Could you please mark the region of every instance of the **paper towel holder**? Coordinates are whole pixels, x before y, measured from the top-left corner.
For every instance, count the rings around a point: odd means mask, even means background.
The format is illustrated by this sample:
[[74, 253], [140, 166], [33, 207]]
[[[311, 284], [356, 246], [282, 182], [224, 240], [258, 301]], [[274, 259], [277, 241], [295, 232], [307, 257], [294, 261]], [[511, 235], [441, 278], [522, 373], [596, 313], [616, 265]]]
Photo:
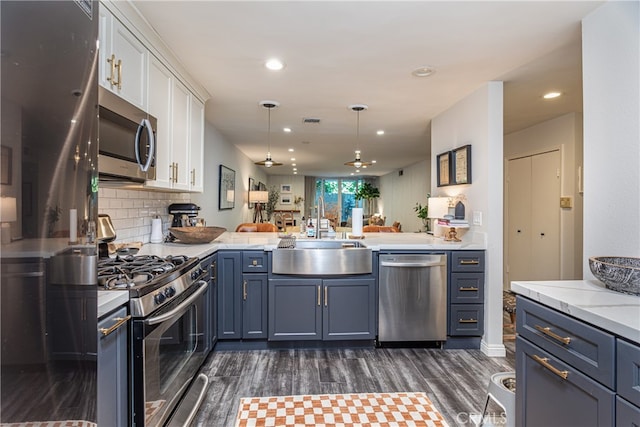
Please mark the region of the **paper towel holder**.
[[152, 221], [151, 234], [150, 239], [150, 243], [162, 243], [164, 239], [163, 240], [162, 226], [162, 222], [161, 218], [157, 215], [156, 216]]

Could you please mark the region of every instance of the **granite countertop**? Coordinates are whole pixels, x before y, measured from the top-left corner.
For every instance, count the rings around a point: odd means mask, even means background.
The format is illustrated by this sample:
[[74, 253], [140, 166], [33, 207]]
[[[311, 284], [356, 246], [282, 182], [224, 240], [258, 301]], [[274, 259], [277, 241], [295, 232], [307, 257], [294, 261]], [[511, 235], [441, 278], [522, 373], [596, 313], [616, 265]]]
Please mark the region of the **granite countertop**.
[[572, 280], [570, 281], [517, 281], [511, 282], [511, 290], [515, 293], [531, 299], [549, 307], [570, 315], [576, 318], [634, 342], [640, 345], [640, 296], [629, 295], [610, 290], [597, 280]]

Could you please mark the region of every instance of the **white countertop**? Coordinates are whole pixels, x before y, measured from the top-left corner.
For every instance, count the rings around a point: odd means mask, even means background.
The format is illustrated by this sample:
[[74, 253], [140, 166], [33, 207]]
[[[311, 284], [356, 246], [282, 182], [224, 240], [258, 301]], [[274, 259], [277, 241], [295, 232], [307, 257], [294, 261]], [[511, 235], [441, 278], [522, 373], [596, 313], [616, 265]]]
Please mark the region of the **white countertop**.
[[98, 291], [98, 317], [99, 319], [104, 316], [104, 315], [121, 306], [128, 303], [129, 299], [129, 292], [125, 290], [122, 291], [111, 290], [107, 291]]
[[[174, 243], [145, 244], [138, 254], [163, 256], [172, 255], [180, 255], [193, 256], [202, 258], [219, 250], [272, 250], [277, 247], [280, 238], [278, 233], [267, 233], [225, 232], [213, 242], [199, 245]], [[358, 241], [375, 251], [386, 250], [484, 250], [486, 246], [483, 241], [466, 239], [461, 242], [446, 242], [442, 239], [425, 233], [364, 233], [365, 238]], [[305, 239], [307, 238], [295, 234], [296, 239]], [[338, 238], [335, 240], [348, 240]]]
[[529, 298], [549, 307], [570, 315], [619, 336], [640, 344], [640, 296], [629, 295], [610, 290], [597, 280], [575, 280], [571, 281], [517, 281], [511, 282], [511, 290], [516, 293]]

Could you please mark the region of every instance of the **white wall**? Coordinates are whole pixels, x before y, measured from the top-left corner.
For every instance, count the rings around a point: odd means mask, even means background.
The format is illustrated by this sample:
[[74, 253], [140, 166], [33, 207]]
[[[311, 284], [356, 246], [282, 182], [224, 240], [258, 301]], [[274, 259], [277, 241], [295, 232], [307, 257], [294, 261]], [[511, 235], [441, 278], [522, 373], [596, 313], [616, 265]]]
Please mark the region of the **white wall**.
[[584, 163], [584, 255], [583, 269], [585, 278], [592, 278], [588, 265], [588, 257], [603, 255], [640, 256], [640, 127], [639, 123], [640, 105], [640, 6], [638, 2], [613, 1], [606, 3], [584, 18], [582, 23], [583, 45]]
[[[507, 160], [528, 156], [557, 149], [561, 151], [561, 197], [571, 197], [573, 201], [573, 207], [568, 209], [560, 209], [560, 223], [561, 237], [560, 258], [561, 280], [582, 279], [582, 223], [580, 219], [582, 215], [583, 197], [578, 191], [578, 169], [582, 161], [581, 153], [582, 139], [582, 115], [578, 113], [571, 113], [504, 136], [504, 155]], [[506, 230], [507, 218], [505, 218], [505, 226], [504, 231], [506, 237]], [[505, 289], [509, 289], [509, 284], [504, 282]], [[507, 239], [505, 239], [505, 252], [506, 254]]]
[[401, 222], [402, 232], [414, 232], [423, 230], [423, 223], [416, 215], [414, 208], [417, 202], [424, 206], [427, 202], [427, 194], [431, 193], [430, 162], [426, 159], [402, 169], [402, 176], [396, 171], [380, 177], [379, 186], [381, 196], [378, 200], [378, 209], [386, 218], [386, 225], [391, 225], [396, 221]]
[[[467, 219], [471, 218], [473, 211], [482, 212], [483, 225], [472, 225], [469, 232], [484, 235], [487, 243], [485, 285], [485, 332], [482, 342], [482, 351], [491, 356], [504, 356], [505, 349], [502, 343], [502, 291], [503, 235], [503, 82], [489, 82], [432, 120], [431, 196], [453, 196], [464, 193]], [[441, 153], [468, 144], [472, 144], [472, 184], [444, 187], [436, 187], [436, 156]]]
[[[245, 222], [252, 222], [254, 211], [248, 208], [249, 177], [254, 178], [256, 183], [260, 182], [267, 183], [267, 178], [261, 166], [256, 165], [232, 144], [226, 141], [223, 137], [208, 121], [205, 125], [204, 169], [204, 192], [191, 194], [191, 200], [201, 207], [200, 216], [206, 219], [208, 225], [213, 225], [227, 228], [228, 231], [234, 231], [238, 224]], [[221, 164], [235, 171], [235, 201], [233, 209], [225, 210], [219, 210], [218, 196], [219, 192], [219, 170]]]

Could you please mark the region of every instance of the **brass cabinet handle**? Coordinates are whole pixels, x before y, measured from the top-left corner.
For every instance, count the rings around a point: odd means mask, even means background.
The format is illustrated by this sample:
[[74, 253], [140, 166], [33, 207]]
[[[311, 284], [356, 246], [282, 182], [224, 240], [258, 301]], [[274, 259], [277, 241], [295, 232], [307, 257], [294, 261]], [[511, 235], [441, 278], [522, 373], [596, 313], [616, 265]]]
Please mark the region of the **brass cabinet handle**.
[[533, 359], [550, 371], [565, 380], [569, 377], [568, 376], [569, 372], [565, 370], [566, 371], [562, 371], [555, 367], [550, 364], [548, 358], [543, 358], [539, 356], [534, 354], [533, 356], [532, 354]]
[[320, 306], [321, 306], [321, 287], [319, 284], [317, 287], [317, 305]]
[[116, 66], [118, 70], [118, 77], [117, 86], [119, 90], [122, 88], [122, 60], [118, 60], [118, 62]]
[[459, 291], [477, 291], [480, 289], [477, 287], [461, 287], [460, 286]]
[[479, 264], [479, 260], [477, 259], [472, 259], [466, 260], [468, 259], [464, 259], [460, 260], [460, 265], [477, 265]]
[[478, 323], [478, 320], [476, 319], [459, 319], [459, 323]]
[[328, 305], [328, 288], [326, 285], [324, 288], [324, 306], [327, 307]]
[[99, 328], [99, 330], [102, 334], [103, 338], [104, 337], [110, 334], [116, 330], [121, 326], [131, 319], [132, 315], [126, 315], [128, 316], [122, 318], [118, 317], [117, 317], [113, 319], [117, 321], [116, 322], [115, 324], [108, 328]]
[[110, 65], [110, 76], [105, 80], [109, 81], [112, 87], [117, 84], [114, 80], [114, 75], [116, 66], [115, 55], [116, 54], [112, 54], [110, 58], [107, 58], [107, 61]]
[[196, 170], [194, 169], [192, 169], [191, 174], [192, 178], [191, 181], [191, 185], [194, 186], [195, 186], [195, 178]]
[[550, 327], [542, 327], [538, 325], [535, 325], [535, 329], [539, 331], [545, 335], [549, 337], [566, 345], [567, 345], [571, 342], [571, 338], [569, 337], [562, 337], [552, 332]]
[[179, 163], [176, 162], [175, 165], [175, 180], [174, 182], [178, 183], [179, 171]]
[[245, 300], [246, 302], [247, 296], [247, 282], [245, 279], [243, 282], [243, 300]]

